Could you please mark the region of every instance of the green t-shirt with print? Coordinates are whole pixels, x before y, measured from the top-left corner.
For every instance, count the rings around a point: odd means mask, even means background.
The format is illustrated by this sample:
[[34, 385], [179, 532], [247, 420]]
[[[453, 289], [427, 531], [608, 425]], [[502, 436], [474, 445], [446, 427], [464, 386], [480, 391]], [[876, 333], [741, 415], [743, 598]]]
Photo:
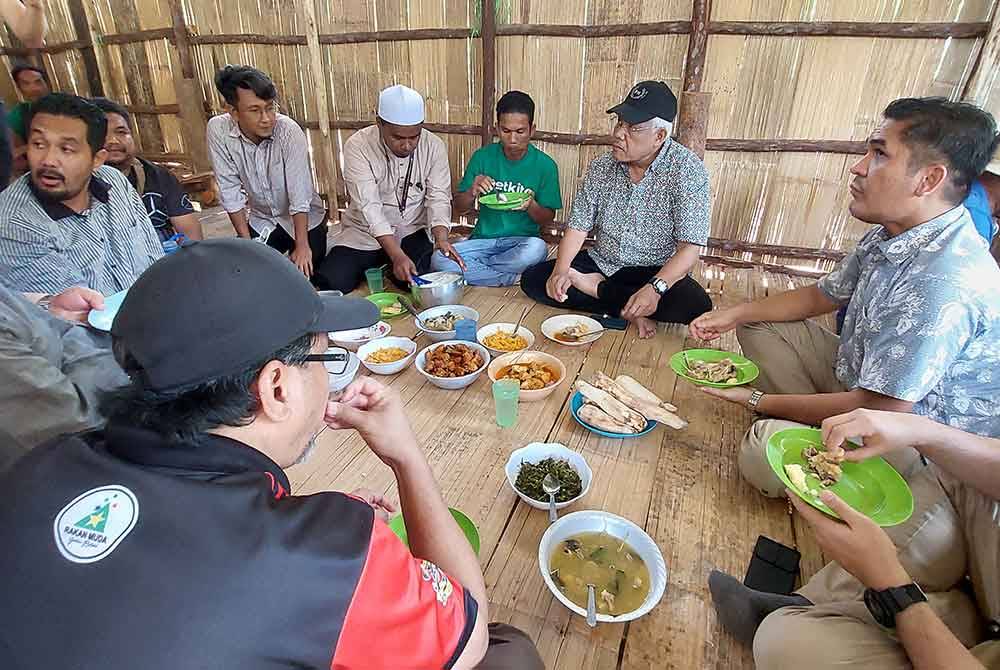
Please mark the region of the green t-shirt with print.
[[23, 141], [27, 141], [27, 133], [26, 122], [30, 111], [31, 103], [25, 102], [20, 102], [9, 111], [7, 117], [8, 125], [15, 134]]
[[[475, 177], [482, 174], [491, 177], [496, 185], [495, 190], [501, 192], [519, 192], [532, 191], [537, 204], [555, 210], [562, 209], [562, 203], [557, 166], [553, 158], [530, 144], [524, 157], [513, 163], [504, 154], [501, 144], [496, 142], [476, 151], [470, 159], [458, 190], [463, 192], [471, 188]], [[480, 206], [477, 224], [472, 232], [471, 238], [539, 237], [539, 228], [526, 211], [499, 211]]]

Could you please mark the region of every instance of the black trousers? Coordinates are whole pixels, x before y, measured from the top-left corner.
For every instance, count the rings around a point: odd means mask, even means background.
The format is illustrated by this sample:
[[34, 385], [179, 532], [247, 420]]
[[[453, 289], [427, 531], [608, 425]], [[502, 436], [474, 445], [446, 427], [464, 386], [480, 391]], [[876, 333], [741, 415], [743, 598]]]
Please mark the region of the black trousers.
[[[522, 274], [521, 287], [528, 296], [541, 303], [570, 310], [618, 316], [633, 294], [649, 282], [661, 268], [656, 266], [623, 268], [603, 281], [598, 288], [599, 298], [594, 298], [574, 288], [568, 289], [566, 302], [558, 303], [546, 294], [546, 284], [557, 261], [551, 260], [531, 267]], [[712, 309], [712, 302], [705, 290], [689, 276], [685, 276], [661, 296], [657, 309], [649, 318], [662, 322], [687, 324], [702, 314]], [[587, 251], [580, 251], [571, 263], [571, 267], [583, 273], [601, 272]]]
[[[317, 273], [326, 288], [341, 291], [346, 294], [354, 290], [361, 282], [367, 269], [390, 263], [388, 255], [381, 249], [372, 251], [356, 249], [344, 246], [334, 246], [321, 265]], [[420, 275], [430, 271], [430, 262], [434, 248], [425, 231], [419, 230], [402, 239], [400, 243], [402, 250], [414, 263]], [[388, 275], [394, 284], [401, 289], [409, 290], [408, 283], [400, 282], [389, 269]]]
[[[307, 239], [312, 254], [313, 270], [313, 275], [310, 279], [313, 285], [322, 290], [326, 288], [321, 285], [321, 278], [317, 270], [326, 256], [328, 226], [325, 221], [308, 231]], [[295, 241], [283, 228], [279, 227], [271, 232], [267, 240], [267, 245], [284, 254], [291, 252], [295, 245]], [[258, 233], [251, 228], [250, 233], [252, 239], [259, 237]]]

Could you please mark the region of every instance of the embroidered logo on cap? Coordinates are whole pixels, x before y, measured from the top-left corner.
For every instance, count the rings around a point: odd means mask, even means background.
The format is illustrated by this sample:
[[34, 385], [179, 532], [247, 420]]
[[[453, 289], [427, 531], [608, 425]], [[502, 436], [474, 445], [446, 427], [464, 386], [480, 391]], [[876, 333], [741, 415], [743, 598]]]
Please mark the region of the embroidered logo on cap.
[[92, 489], [78, 496], [64, 507], [55, 518], [53, 527], [56, 545], [63, 557], [72, 562], [83, 564], [95, 562], [107, 557], [134, 528], [138, 517], [138, 502], [132, 491], [122, 485], [108, 485]]
[[646, 87], [633, 89], [629, 96], [632, 100], [640, 100], [644, 98], [648, 93], [648, 89]]

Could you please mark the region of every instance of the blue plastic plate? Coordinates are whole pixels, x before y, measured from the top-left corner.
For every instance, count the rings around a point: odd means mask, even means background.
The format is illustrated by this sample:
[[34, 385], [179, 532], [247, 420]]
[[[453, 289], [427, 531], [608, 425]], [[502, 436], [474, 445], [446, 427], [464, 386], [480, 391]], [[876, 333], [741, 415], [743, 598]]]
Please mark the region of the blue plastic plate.
[[574, 393], [571, 399], [570, 407], [573, 418], [581, 425], [592, 432], [605, 437], [617, 439], [623, 439], [640, 437], [649, 433], [657, 426], [657, 422], [652, 420], [648, 420], [645, 429], [638, 433], [615, 433], [602, 430], [592, 426], [581, 419], [578, 413], [584, 402], [582, 394], [578, 391]]
[[125, 298], [128, 292], [127, 289], [118, 293], [105, 297], [105, 308], [102, 310], [92, 310], [88, 315], [88, 321], [90, 325], [99, 330], [110, 332], [112, 327], [113, 321]]

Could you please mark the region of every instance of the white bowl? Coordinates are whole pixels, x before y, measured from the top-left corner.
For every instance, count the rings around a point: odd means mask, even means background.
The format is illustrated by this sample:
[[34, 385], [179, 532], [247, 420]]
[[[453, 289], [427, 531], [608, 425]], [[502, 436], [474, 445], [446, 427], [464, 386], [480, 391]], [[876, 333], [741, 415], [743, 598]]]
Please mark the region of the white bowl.
[[385, 337], [391, 332], [391, 325], [384, 321], [380, 321], [375, 324], [367, 328], [332, 332], [328, 333], [333, 345], [353, 351], [357, 351], [361, 345], [365, 344], [374, 340]]
[[360, 361], [357, 355], [350, 353], [348, 363], [344, 372], [338, 375], [331, 374], [330, 369], [334, 364], [333, 362], [325, 362], [328, 372], [329, 393], [338, 393], [348, 386], [355, 378], [360, 367]]
[[516, 450], [512, 453], [506, 465], [505, 470], [508, 483], [521, 500], [533, 508], [544, 510], [548, 510], [549, 503], [538, 501], [526, 495], [516, 488], [515, 483], [522, 463], [537, 463], [548, 458], [554, 458], [567, 461], [580, 477], [582, 489], [580, 494], [568, 501], [555, 503], [556, 509], [562, 509], [575, 503], [588, 493], [594, 475], [582, 455], [558, 443], [543, 443], [535, 442]]
[[[461, 305], [440, 305], [442, 306], [433, 307], [420, 312], [419, 316], [421, 320], [425, 320], [451, 312], [464, 318], [479, 322], [480, 315], [477, 310]], [[433, 331], [422, 327], [418, 321], [414, 318], [414, 323], [418, 330], [422, 331], [432, 342], [438, 342], [455, 339], [455, 330], [445, 331]]]
[[602, 331], [599, 335], [588, 337], [584, 341], [572, 342], [568, 342], [560, 340], [555, 337], [556, 333], [561, 331], [568, 327], [578, 324], [586, 326], [589, 331], [595, 331], [603, 328], [600, 322], [586, 316], [574, 314], [567, 314], [550, 317], [541, 324], [541, 331], [545, 337], [560, 344], [568, 346], [582, 346], [594, 342], [602, 337], [606, 331]]
[[492, 382], [497, 381], [497, 375], [503, 368], [516, 362], [521, 363], [537, 362], [553, 366], [560, 377], [556, 382], [542, 389], [527, 390], [522, 388], [519, 392], [519, 402], [531, 402], [543, 400], [550, 395], [565, 381], [567, 374], [565, 365], [556, 357], [548, 353], [537, 351], [522, 351], [497, 356], [487, 367], [487, 374]]
[[[511, 351], [496, 349], [485, 344], [484, 339], [489, 336], [494, 334], [501, 330], [509, 334], [513, 331], [516, 324], [512, 323], [493, 323], [481, 327], [477, 332], [477, 341], [487, 347], [494, 357], [498, 357], [511, 352]], [[517, 352], [524, 351], [531, 348], [535, 341], [535, 336], [529, 329], [524, 326], [519, 326], [516, 333], [526, 340], [526, 346], [521, 349], [515, 350], [511, 350]]]
[[[381, 375], [392, 375], [404, 370], [413, 361], [417, 348], [416, 343], [408, 338], [398, 337], [384, 337], [365, 344], [358, 348], [357, 355], [363, 365], [373, 373]], [[389, 363], [373, 363], [366, 360], [368, 356], [381, 349], [398, 347], [407, 351], [408, 355], [400, 360]]]
[[667, 585], [668, 573], [662, 554], [653, 539], [637, 525], [626, 519], [604, 511], [587, 510], [567, 514], [548, 527], [541, 539], [538, 552], [539, 567], [546, 585], [556, 598], [569, 609], [582, 617], [586, 617], [586, 609], [578, 606], [566, 597], [554, 583], [549, 573], [549, 564], [552, 553], [562, 541], [582, 533], [604, 532], [628, 543], [645, 563], [649, 571], [651, 582], [649, 593], [641, 606], [631, 612], [615, 616], [597, 613], [598, 622], [619, 623], [634, 620], [646, 614], [654, 608], [663, 597]]
[[[416, 359], [416, 369], [434, 385], [444, 389], [455, 390], [470, 386], [485, 371], [490, 359], [489, 351], [480, 344], [472, 342], [449, 342], [445, 341], [433, 344], [425, 348], [418, 353]], [[474, 372], [460, 377], [439, 377], [429, 374], [425, 369], [426, 354], [433, 349], [453, 344], [464, 344], [478, 351], [484, 363]]]

